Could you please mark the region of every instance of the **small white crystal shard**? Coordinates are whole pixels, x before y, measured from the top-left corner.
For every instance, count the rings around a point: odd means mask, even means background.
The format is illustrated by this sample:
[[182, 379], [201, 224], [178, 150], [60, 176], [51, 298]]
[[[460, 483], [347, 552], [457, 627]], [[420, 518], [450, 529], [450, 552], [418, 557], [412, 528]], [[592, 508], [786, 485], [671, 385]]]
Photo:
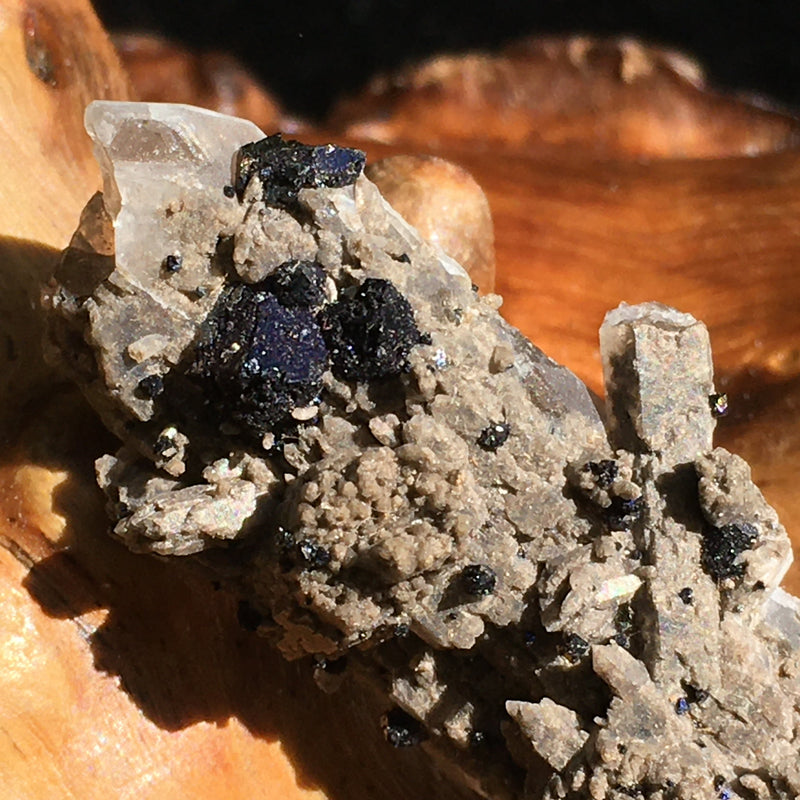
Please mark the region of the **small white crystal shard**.
[[192, 275], [203, 276], [222, 232], [231, 230], [242, 214], [240, 204], [223, 193], [224, 187], [233, 183], [234, 157], [241, 145], [263, 138], [263, 132], [252, 122], [185, 105], [96, 101], [88, 106], [85, 116], [86, 128], [94, 143], [95, 154], [103, 174], [105, 205], [114, 223], [116, 268], [135, 286], [150, 286], [161, 273], [163, 261], [169, 255], [181, 256], [181, 267], [168, 286], [193, 290], [198, 283], [186, 283]]
[[800, 598], [791, 595], [782, 589], [778, 587], [766, 601], [764, 609], [764, 618], [766, 623], [781, 633], [793, 650], [800, 650]]
[[570, 709], [555, 703], [547, 697], [536, 703], [510, 700], [506, 702], [506, 710], [539, 755], [547, 761], [554, 769], [561, 770], [565, 768], [576, 752], [582, 748], [589, 736], [587, 732], [581, 729], [578, 715]]

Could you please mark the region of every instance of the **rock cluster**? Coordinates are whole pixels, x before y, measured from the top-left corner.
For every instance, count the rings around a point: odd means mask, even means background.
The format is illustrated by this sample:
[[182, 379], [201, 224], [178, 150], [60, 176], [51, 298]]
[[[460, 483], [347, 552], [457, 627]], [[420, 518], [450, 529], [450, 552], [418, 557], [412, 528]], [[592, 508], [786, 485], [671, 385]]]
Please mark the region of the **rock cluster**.
[[105, 173], [104, 194], [91, 200], [49, 293], [52, 347], [124, 446], [96, 466], [118, 537], [135, 550], [184, 555], [228, 543], [254, 623], [290, 658], [314, 657], [327, 689], [347, 679], [378, 686], [387, 700], [382, 729], [390, 746], [423, 746], [486, 797], [790, 798], [800, 794], [800, 604], [777, 587], [792, 557], [788, 538], [739, 458], [712, 446], [714, 391], [708, 333], [693, 317], [653, 303], [611, 311], [600, 334], [608, 397], [607, 422], [586, 387], [501, 320], [496, 297], [478, 297], [462, 269], [408, 226], [361, 173], [363, 160], [352, 150], [285, 143], [244, 122], [185, 107], [94, 103], [86, 120]]

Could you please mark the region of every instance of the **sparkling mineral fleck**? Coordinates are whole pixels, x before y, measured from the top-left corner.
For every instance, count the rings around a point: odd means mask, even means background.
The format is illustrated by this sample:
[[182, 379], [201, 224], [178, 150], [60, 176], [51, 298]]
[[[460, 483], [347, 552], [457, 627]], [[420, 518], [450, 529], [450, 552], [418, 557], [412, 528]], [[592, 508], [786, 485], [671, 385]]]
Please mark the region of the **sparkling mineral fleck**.
[[725, 416], [728, 412], [729, 408], [727, 395], [714, 393], [709, 396], [709, 403], [713, 416], [718, 417]]
[[483, 449], [487, 451], [492, 452], [496, 450], [506, 442], [510, 434], [510, 424], [504, 423], [492, 423], [481, 430], [477, 440], [478, 445]]
[[468, 565], [462, 570], [461, 577], [461, 582], [465, 592], [470, 595], [479, 596], [485, 596], [490, 594], [494, 591], [497, 580], [496, 575], [492, 569], [485, 565]]
[[418, 721], [400, 709], [393, 709], [384, 716], [383, 729], [386, 740], [392, 747], [403, 748], [418, 745], [424, 738], [424, 732]]

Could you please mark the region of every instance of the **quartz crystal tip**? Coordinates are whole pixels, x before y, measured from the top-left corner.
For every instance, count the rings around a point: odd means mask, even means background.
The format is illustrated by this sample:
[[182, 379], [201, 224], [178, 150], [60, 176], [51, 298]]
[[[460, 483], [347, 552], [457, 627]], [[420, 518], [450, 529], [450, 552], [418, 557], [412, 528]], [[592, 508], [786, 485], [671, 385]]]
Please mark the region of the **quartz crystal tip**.
[[661, 453], [668, 462], [675, 464], [691, 461], [700, 453], [711, 451], [715, 419], [709, 407], [709, 397], [714, 393], [713, 370], [709, 337], [706, 327], [692, 315], [653, 302], [630, 306], [624, 303], [607, 314], [600, 331], [600, 343], [606, 389], [612, 445], [639, 453]]

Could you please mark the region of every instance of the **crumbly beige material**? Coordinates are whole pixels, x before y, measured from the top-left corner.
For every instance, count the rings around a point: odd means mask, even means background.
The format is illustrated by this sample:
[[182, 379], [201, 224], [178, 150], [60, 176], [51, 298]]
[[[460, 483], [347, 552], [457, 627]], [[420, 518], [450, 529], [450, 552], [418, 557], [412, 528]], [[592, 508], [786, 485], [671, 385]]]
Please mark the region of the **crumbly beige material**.
[[[792, 556], [787, 536], [738, 457], [712, 447], [712, 362], [704, 325], [657, 303], [615, 310], [600, 332], [608, 393], [608, 433], [588, 391], [572, 374], [543, 355], [498, 316], [498, 298], [477, 296], [460, 267], [405, 224], [364, 176], [342, 189], [302, 189], [293, 208], [267, 206], [258, 176], [237, 199], [224, 193], [237, 147], [261, 133], [194, 109], [133, 104], [93, 104], [86, 117], [107, 176], [103, 199], [93, 198], [49, 295], [52, 346], [125, 446], [98, 461], [98, 480], [109, 498], [115, 533], [133, 549], [180, 555], [229, 544], [249, 603], [264, 618], [261, 628], [289, 658], [314, 656], [321, 672], [346, 657], [344, 680], [367, 681], [407, 716], [387, 716], [386, 739], [395, 745], [420, 744], [486, 797], [790, 798], [800, 794], [800, 604], [777, 588]], [[204, 425], [182, 416], [181, 374], [203, 323], [227, 282], [260, 282], [288, 259], [314, 260], [325, 269], [328, 304], [370, 279], [389, 281], [409, 303], [424, 340], [411, 349], [406, 370], [382, 380], [349, 381], [325, 372], [318, 401], [291, 411], [297, 427], [247, 443], [227, 418]], [[163, 377], [168, 402], [140, 397], [143, 377]], [[163, 269], [168, 254], [181, 254], [185, 265], [177, 274]], [[111, 263], [108, 240], [117, 236], [116, 261]]]

